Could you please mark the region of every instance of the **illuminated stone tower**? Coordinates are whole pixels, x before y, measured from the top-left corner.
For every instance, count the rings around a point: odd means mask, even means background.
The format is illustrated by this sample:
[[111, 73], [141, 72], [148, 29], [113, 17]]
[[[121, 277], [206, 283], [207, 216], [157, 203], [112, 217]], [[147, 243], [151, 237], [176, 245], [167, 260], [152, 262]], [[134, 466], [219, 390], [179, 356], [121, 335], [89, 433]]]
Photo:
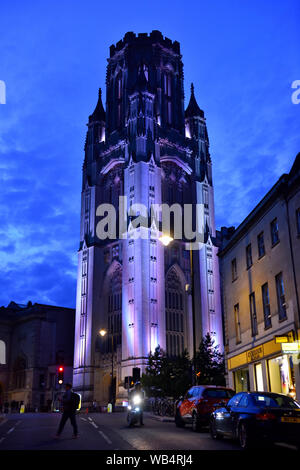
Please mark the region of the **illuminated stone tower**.
[[[81, 219], [77, 293], [74, 374], [73, 387], [82, 394], [84, 403], [107, 403], [112, 392], [118, 402], [128, 394], [124, 388], [124, 377], [131, 376], [133, 368], [145, 369], [148, 353], [160, 345], [170, 355], [178, 355], [186, 348], [192, 356], [194, 336], [197, 344], [206, 332], [213, 334], [216, 342], [223, 350], [223, 344], [217, 252], [215, 243], [214, 204], [209, 144], [204, 114], [195, 101], [193, 86], [189, 105], [184, 113], [183, 67], [179, 43], [163, 37], [158, 30], [149, 34], [127, 33], [121, 41], [110, 47], [106, 79], [106, 112], [102, 106], [101, 92], [94, 112], [89, 118], [83, 169]], [[193, 253], [194, 289], [194, 311], [192, 300], [190, 254], [184, 239], [172, 241], [166, 248], [157, 237], [150, 235], [162, 229], [159, 220], [154, 226], [149, 219], [151, 205], [163, 203], [183, 205], [199, 203], [202, 208], [198, 226], [203, 241]], [[103, 215], [97, 208], [104, 203], [112, 204], [117, 210], [115, 239], [99, 239], [97, 225]], [[126, 213], [128, 217], [125, 228], [130, 234], [125, 237], [120, 217]], [[135, 229], [132, 215], [140, 216], [142, 222]], [[119, 196], [126, 196], [125, 206], [119, 206]], [[99, 337], [99, 329], [106, 329], [107, 335]]]

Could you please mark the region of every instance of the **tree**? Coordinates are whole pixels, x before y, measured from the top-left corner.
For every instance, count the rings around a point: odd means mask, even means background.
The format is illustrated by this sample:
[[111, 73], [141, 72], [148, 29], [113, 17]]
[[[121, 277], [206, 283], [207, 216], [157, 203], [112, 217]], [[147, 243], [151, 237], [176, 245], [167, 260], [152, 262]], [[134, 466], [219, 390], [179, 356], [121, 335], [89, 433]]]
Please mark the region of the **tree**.
[[196, 353], [195, 362], [195, 371], [197, 379], [196, 379], [198, 384], [202, 384], [225, 385], [225, 367], [224, 356], [218, 351], [219, 347], [214, 344], [214, 341], [211, 337], [208, 332], [202, 340]]
[[158, 345], [152, 355], [151, 351], [148, 356], [148, 364], [146, 368], [146, 373], [142, 375], [141, 382], [146, 391], [148, 396], [161, 396], [163, 382], [163, 378], [162, 376], [165, 353]]
[[148, 396], [170, 396], [177, 398], [185, 393], [191, 384], [191, 363], [187, 351], [177, 357], [168, 357], [164, 351], [158, 346], [153, 354], [151, 352], [148, 357], [148, 365], [146, 369], [146, 373], [142, 376], [141, 382], [146, 390]]

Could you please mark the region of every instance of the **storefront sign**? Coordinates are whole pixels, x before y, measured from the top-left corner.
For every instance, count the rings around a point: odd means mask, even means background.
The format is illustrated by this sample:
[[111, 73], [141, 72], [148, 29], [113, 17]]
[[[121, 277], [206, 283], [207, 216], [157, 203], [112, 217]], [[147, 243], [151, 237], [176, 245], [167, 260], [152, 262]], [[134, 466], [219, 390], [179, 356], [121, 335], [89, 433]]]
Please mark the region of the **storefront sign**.
[[275, 338], [275, 342], [278, 343], [289, 343], [294, 342], [294, 333], [293, 331], [289, 331], [287, 334], [283, 335], [276, 335]]
[[282, 343], [281, 346], [283, 355], [284, 354], [296, 354], [300, 352], [299, 342], [291, 342], [289, 343]]
[[253, 362], [263, 358], [264, 354], [263, 349], [263, 345], [248, 351], [247, 354], [247, 362]]

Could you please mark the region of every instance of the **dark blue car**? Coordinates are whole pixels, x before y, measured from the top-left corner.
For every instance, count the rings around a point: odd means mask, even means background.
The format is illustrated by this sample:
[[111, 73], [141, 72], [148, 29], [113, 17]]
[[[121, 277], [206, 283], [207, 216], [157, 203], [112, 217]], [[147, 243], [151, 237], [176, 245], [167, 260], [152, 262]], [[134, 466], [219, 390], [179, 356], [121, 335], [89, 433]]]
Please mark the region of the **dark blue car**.
[[296, 445], [299, 449], [300, 441], [300, 405], [290, 397], [282, 394], [263, 392], [242, 392], [236, 394], [229, 400], [227, 404], [218, 408], [211, 414], [210, 423], [210, 431], [213, 439], [220, 439], [223, 437], [228, 437], [239, 440], [240, 446], [244, 449], [255, 446], [259, 443], [260, 445], [269, 444], [275, 442], [283, 442]]

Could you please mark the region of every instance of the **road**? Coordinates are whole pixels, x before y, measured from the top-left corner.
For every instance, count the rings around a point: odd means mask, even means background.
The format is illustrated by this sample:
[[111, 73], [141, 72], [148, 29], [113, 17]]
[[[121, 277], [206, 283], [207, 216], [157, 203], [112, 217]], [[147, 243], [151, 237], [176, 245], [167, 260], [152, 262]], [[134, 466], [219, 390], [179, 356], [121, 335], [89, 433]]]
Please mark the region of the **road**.
[[137, 450], [191, 450], [238, 449], [238, 446], [230, 441], [213, 441], [208, 432], [195, 433], [188, 427], [184, 429], [178, 429], [173, 422], [160, 422], [146, 415], [144, 420], [145, 424], [142, 429], [138, 426], [129, 429], [126, 424], [126, 413], [102, 414], [80, 414], [77, 418], [79, 430], [79, 439], [72, 439], [72, 428], [70, 422], [68, 421], [63, 432], [58, 440], [54, 438], [61, 415], [52, 413], [29, 413], [27, 414], [14, 414], [6, 415], [0, 424], [0, 450]]
[[53, 413], [28, 413], [26, 414], [9, 414], [0, 418], [0, 450], [105, 450], [109, 451], [120, 450], [209, 450], [239, 450], [238, 444], [230, 440], [213, 441], [207, 431], [198, 433], [193, 432], [190, 427], [177, 428], [173, 422], [162, 422], [157, 420], [145, 413], [145, 427], [136, 426], [130, 429], [126, 424], [126, 417], [125, 413], [104, 414], [100, 413], [88, 414], [81, 414], [77, 416], [79, 435], [78, 439], [72, 439], [72, 427], [68, 420], [60, 439], [54, 439], [61, 415]]

